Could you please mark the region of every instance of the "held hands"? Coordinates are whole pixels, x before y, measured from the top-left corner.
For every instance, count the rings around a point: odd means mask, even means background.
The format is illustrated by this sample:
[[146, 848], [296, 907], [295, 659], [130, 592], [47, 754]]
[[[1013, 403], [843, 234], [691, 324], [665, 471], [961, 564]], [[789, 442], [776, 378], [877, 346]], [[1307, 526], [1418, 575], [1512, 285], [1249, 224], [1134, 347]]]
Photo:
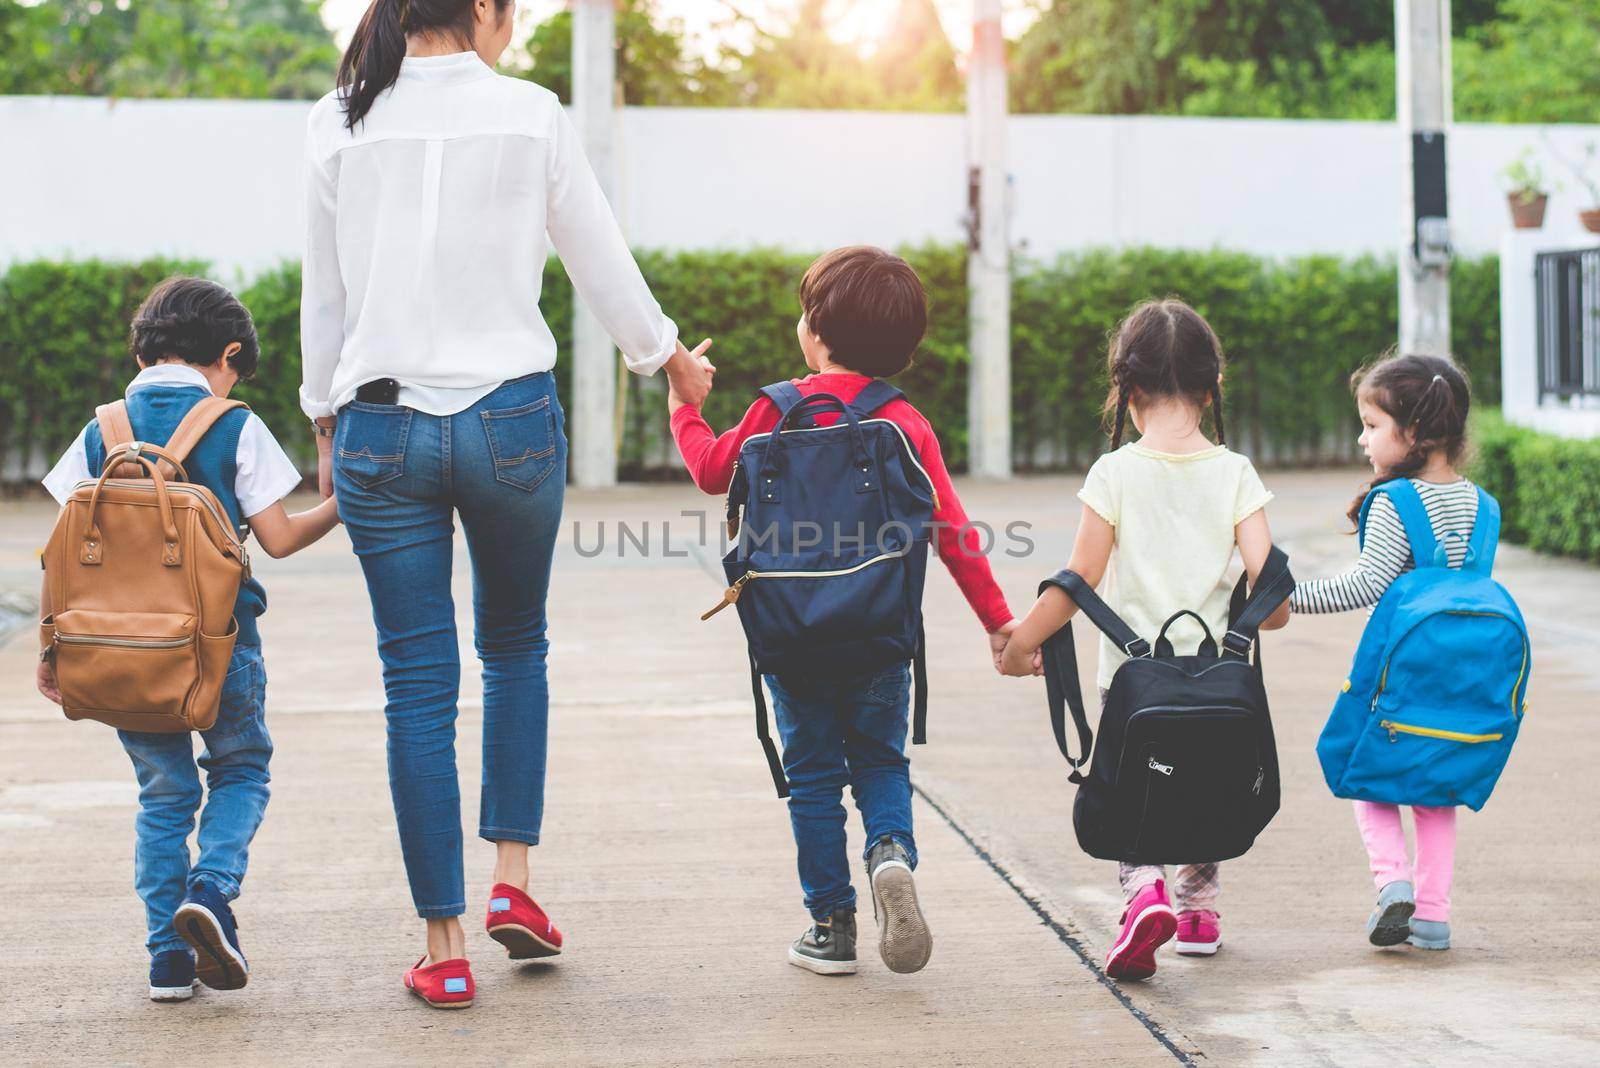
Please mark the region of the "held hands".
[[48, 659], [42, 659], [37, 663], [36, 676], [36, 684], [39, 692], [49, 700], [58, 705], [62, 705], [63, 701], [52, 662]]
[[1024, 677], [1032, 675], [1042, 675], [1042, 656], [1038, 649], [1027, 652], [1011, 638], [1021, 622], [1014, 619], [988, 635], [991, 660], [997, 672], [1003, 675]]
[[687, 349], [680, 341], [674, 354], [665, 365], [669, 386], [669, 414], [685, 406], [700, 408], [711, 390], [715, 367], [704, 355], [712, 344], [712, 338], [703, 340], [694, 350]]

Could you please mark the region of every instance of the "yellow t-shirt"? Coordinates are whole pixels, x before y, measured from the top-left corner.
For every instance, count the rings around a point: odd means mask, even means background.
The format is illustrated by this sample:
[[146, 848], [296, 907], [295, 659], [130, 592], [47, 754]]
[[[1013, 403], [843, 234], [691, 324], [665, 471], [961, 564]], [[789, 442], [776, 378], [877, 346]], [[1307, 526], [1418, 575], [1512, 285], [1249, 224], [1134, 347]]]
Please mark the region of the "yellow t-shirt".
[[[1163, 623], [1173, 614], [1187, 608], [1202, 615], [1218, 643], [1226, 631], [1232, 585], [1228, 578], [1235, 550], [1235, 526], [1272, 500], [1248, 458], [1220, 445], [1192, 454], [1169, 454], [1130, 443], [1097, 459], [1077, 496], [1115, 529], [1114, 547], [1100, 596], [1139, 635], [1154, 644]], [[1183, 617], [1174, 623], [1167, 636], [1179, 656], [1196, 651], [1203, 633], [1192, 617]], [[1102, 635], [1098, 686], [1107, 688], [1116, 669], [1127, 656]]]

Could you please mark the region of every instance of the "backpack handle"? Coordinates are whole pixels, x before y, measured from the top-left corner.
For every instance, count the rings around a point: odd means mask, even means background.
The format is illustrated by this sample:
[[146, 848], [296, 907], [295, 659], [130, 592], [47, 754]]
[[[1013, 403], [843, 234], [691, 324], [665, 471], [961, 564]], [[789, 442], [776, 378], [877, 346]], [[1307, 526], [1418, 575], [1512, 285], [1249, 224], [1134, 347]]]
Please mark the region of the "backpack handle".
[[1474, 567], [1477, 557], [1477, 553], [1471, 541], [1465, 536], [1456, 531], [1449, 531], [1444, 534], [1435, 548], [1433, 558], [1434, 567], [1449, 568], [1448, 551], [1448, 544], [1451, 539], [1459, 540], [1467, 546], [1462, 566], [1463, 570]]
[[[91, 496], [80, 555], [80, 564], [97, 565], [103, 561], [104, 539], [97, 522], [98, 504], [105, 484], [121, 464], [136, 464], [142, 466], [154, 484], [163, 529], [164, 545], [162, 563], [172, 568], [181, 564], [178, 534], [168, 494], [166, 480], [157, 461], [177, 463], [163, 450], [137, 441], [119, 447], [106, 457], [102, 473]], [[143, 454], [147, 451], [155, 455], [155, 460]]]
[[807, 397], [790, 408], [770, 434], [762, 456], [760, 472], [763, 480], [758, 491], [765, 500], [774, 501], [778, 499], [772, 481], [777, 472], [774, 450], [779, 447], [780, 438], [797, 420], [810, 417], [816, 409], [833, 409], [840, 412], [843, 420], [848, 426], [857, 465], [870, 466], [870, 460], [860, 428], [858, 418], [850, 407], [833, 394], [819, 393]]
[[1187, 616], [1192, 618], [1201, 626], [1205, 636], [1199, 646], [1198, 655], [1216, 658], [1218, 650], [1217, 644], [1205, 620], [1195, 610], [1183, 609], [1170, 616], [1163, 625], [1154, 644], [1154, 656], [1161, 658], [1173, 657], [1173, 647], [1166, 637], [1169, 628], [1182, 617]]

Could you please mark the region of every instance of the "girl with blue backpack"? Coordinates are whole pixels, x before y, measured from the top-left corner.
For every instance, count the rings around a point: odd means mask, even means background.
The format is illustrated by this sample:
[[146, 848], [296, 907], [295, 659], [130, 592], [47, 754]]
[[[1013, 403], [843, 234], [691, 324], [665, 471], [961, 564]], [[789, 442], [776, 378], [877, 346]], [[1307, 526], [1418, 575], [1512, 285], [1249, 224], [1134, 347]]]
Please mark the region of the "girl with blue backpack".
[[[1295, 613], [1326, 613], [1367, 608], [1371, 614], [1350, 674], [1317, 747], [1325, 775], [1335, 795], [1351, 798], [1379, 894], [1366, 928], [1372, 945], [1449, 949], [1450, 896], [1456, 835], [1456, 805], [1481, 808], [1505, 763], [1525, 708], [1530, 662], [1525, 628], [1513, 600], [1489, 577], [1498, 537], [1499, 509], [1493, 498], [1457, 472], [1467, 444], [1468, 382], [1458, 368], [1444, 356], [1390, 355], [1356, 374], [1352, 382], [1363, 427], [1359, 441], [1377, 477], [1357, 497], [1348, 514], [1360, 533], [1360, 555], [1355, 567], [1340, 576], [1300, 583], [1290, 601]], [[1416, 842], [1415, 863], [1409, 860], [1400, 805], [1412, 807]]]

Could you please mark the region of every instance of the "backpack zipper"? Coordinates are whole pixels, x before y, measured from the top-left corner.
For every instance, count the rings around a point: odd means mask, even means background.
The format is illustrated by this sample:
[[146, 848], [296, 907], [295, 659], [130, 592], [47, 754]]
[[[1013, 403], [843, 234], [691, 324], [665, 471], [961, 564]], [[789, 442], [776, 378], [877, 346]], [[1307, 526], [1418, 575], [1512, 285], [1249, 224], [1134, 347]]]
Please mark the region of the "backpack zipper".
[[136, 649], [168, 649], [181, 647], [192, 643], [192, 637], [165, 639], [106, 638], [90, 636], [65, 634], [57, 632], [55, 639], [57, 643], [65, 644], [107, 646]]
[[1503, 738], [1503, 733], [1475, 734], [1403, 724], [1384, 719], [1378, 726], [1387, 731], [1391, 743], [1397, 742], [1397, 733], [1401, 733], [1473, 744], [1497, 741]]
[[887, 560], [903, 558], [909, 550], [886, 553], [848, 568], [825, 571], [748, 571], [724, 591], [723, 600], [701, 615], [703, 622], [730, 605], [736, 604], [746, 584], [755, 578], [800, 578], [811, 579], [836, 577], [861, 571], [865, 568]]

